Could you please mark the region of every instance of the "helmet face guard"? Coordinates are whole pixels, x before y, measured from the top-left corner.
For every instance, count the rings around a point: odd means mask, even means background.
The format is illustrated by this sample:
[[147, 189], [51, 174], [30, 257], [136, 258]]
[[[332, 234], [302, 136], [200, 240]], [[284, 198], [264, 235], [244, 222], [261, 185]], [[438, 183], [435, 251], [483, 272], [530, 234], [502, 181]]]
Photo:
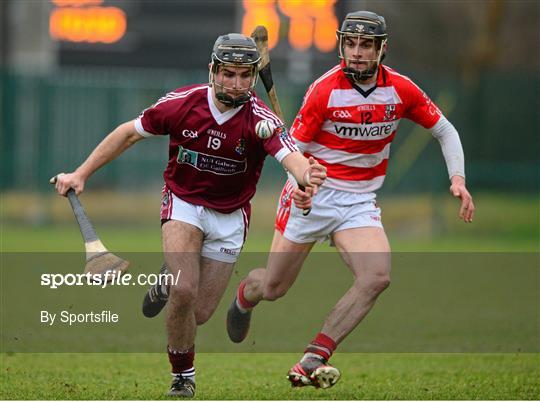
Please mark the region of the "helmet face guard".
[[[387, 41], [386, 25], [384, 17], [368, 11], [357, 11], [359, 12], [348, 13], [341, 27], [337, 32], [339, 52], [339, 58], [345, 61], [344, 73], [354, 81], [364, 81], [369, 79], [374, 76], [381, 62], [384, 58], [384, 48]], [[372, 66], [362, 71], [350, 67], [350, 61], [358, 61], [355, 59], [347, 59], [345, 55], [345, 47], [347, 38], [357, 38], [358, 42], [362, 39], [369, 39], [373, 40], [373, 45], [377, 47], [377, 54], [375, 59], [367, 60], [361, 60], [365, 62], [371, 62]]]
[[[209, 81], [213, 88], [217, 100], [226, 105], [235, 108], [248, 102], [251, 97], [251, 93], [257, 82], [259, 68], [260, 56], [254, 41], [250, 38], [240, 34], [229, 34], [218, 37], [214, 46], [211, 58], [212, 58], [209, 76]], [[222, 75], [221, 83], [216, 81], [216, 77], [219, 71], [220, 66], [236, 70], [239, 68], [250, 67], [251, 75], [251, 80], [247, 88], [240, 88], [235, 84], [233, 88], [225, 86]], [[245, 91], [234, 98], [226, 92], [233, 91]], [[236, 83], [238, 83], [238, 74], [236, 78]]]
[[[220, 63], [212, 62], [209, 75], [209, 79], [210, 83], [213, 87], [215, 94], [217, 100], [226, 105], [235, 108], [248, 102], [251, 97], [251, 92], [254, 88], [257, 82], [258, 70], [257, 66], [251, 66], [251, 73], [252, 77], [249, 85], [245, 88], [241, 88], [236, 84], [232, 87], [225, 85], [223, 81], [223, 75], [220, 81], [216, 78], [220, 67], [225, 68], [234, 69], [246, 67], [246, 65], [229, 63]], [[233, 97], [226, 92], [232, 92], [234, 91], [240, 91], [242, 93], [233, 98]], [[238, 83], [238, 74], [236, 78], [236, 83]]]

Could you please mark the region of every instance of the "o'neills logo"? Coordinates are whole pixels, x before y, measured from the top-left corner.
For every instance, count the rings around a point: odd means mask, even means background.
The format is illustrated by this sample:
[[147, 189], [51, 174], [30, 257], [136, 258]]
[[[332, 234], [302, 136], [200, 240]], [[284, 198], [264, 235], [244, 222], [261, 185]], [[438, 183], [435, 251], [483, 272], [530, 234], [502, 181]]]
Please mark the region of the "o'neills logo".
[[235, 256], [237, 255], [237, 252], [233, 250], [222, 247], [220, 248], [220, 252], [230, 255]]
[[222, 138], [220, 139], [225, 139], [227, 138], [227, 134], [219, 131], [217, 130], [212, 129], [208, 129], [207, 132], [207, 134], [217, 137]]
[[361, 125], [353, 127], [334, 124], [335, 132], [339, 135], [343, 137], [368, 137], [385, 136], [391, 134], [394, 128], [393, 122], [388, 124], [384, 124], [376, 125], [372, 124], [366, 125]]

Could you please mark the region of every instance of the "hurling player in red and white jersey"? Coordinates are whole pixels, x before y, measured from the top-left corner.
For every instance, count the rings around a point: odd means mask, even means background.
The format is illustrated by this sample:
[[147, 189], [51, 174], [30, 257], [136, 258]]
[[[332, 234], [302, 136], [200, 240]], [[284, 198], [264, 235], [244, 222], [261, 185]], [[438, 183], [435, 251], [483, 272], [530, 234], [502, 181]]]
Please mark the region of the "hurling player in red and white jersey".
[[[72, 173], [59, 175], [56, 185], [58, 193], [65, 195], [70, 187], [81, 193], [88, 177], [99, 168], [116, 157], [140, 139], [157, 135], [169, 135], [169, 161], [164, 173], [164, 187], [161, 207], [162, 239], [165, 262], [161, 270], [177, 278], [180, 270], [179, 282], [174, 284], [159, 283], [148, 290], [143, 303], [143, 314], [148, 317], [156, 316], [168, 302], [166, 321], [168, 357], [172, 367], [173, 381], [169, 392], [170, 396], [193, 397], [195, 393], [194, 345], [197, 326], [206, 322], [214, 312], [225, 290], [236, 261], [246, 238], [250, 214], [250, 201], [255, 192], [265, 158], [269, 154], [275, 158], [303, 185], [315, 192], [326, 176], [325, 169], [312, 158], [307, 159], [298, 151], [283, 124], [253, 92], [257, 78], [260, 56], [253, 39], [240, 34], [227, 34], [219, 37], [214, 46], [210, 66], [210, 84], [193, 85], [172, 91], [142, 112], [138, 118], [120, 125], [100, 143], [83, 164]], [[270, 138], [262, 139], [256, 133], [256, 124], [262, 120], [269, 120], [276, 128]]]
[[[383, 184], [392, 141], [401, 118], [407, 118], [428, 129], [441, 145], [451, 182], [450, 193], [461, 200], [460, 217], [466, 222], [472, 222], [474, 207], [472, 198], [465, 186], [464, 157], [458, 133], [427, 95], [408, 78], [381, 63], [387, 48], [386, 22], [383, 17], [368, 11], [348, 13], [338, 33], [340, 63], [314, 82], [307, 91], [303, 104], [292, 126], [291, 134], [305, 156], [316, 158], [327, 170], [327, 179], [315, 198], [311, 199], [291, 179], [286, 184], [279, 203], [271, 257], [266, 268], [253, 269], [241, 283], [228, 313], [227, 328], [231, 341], [240, 342], [247, 336], [252, 309], [261, 300], [274, 300], [284, 295], [294, 282], [304, 261], [315, 242], [330, 238], [354, 275], [354, 283], [330, 312], [321, 330], [307, 347], [301, 360], [289, 372], [288, 377], [294, 386], [330, 387], [340, 379], [340, 372], [327, 362], [338, 345], [358, 325], [370, 310], [379, 294], [390, 284], [390, 247], [382, 225], [375, 192]], [[312, 213], [304, 217], [301, 209], [310, 208]]]

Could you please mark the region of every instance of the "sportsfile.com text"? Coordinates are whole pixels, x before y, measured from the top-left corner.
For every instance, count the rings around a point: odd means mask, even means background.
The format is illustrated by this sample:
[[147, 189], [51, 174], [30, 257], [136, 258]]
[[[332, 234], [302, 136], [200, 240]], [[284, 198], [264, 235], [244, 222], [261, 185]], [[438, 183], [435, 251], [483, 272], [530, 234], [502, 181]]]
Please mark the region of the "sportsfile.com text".
[[41, 274], [41, 286], [45, 286], [51, 289], [56, 289], [61, 286], [81, 286], [85, 285], [92, 286], [99, 286], [103, 288], [116, 285], [123, 286], [138, 285], [143, 286], [160, 284], [163, 285], [178, 285], [181, 271], [180, 269], [175, 276], [169, 273], [155, 274], [138, 274], [135, 278], [129, 273], [119, 276], [116, 272], [106, 272], [103, 274], [94, 274], [88, 273], [76, 274], [70, 273], [66, 274], [54, 273], [47, 273]]

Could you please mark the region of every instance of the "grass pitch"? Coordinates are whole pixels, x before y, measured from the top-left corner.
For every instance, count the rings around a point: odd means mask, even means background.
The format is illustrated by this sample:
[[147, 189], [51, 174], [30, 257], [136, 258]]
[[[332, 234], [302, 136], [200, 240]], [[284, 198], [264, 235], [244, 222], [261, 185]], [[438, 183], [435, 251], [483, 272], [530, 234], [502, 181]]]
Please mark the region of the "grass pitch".
[[[393, 334], [401, 340], [404, 330], [401, 320], [417, 319], [418, 313], [401, 317], [408, 304], [399, 303], [399, 282], [417, 297], [423, 288], [422, 282], [412, 287], [396, 272], [396, 282], [371, 313], [331, 360], [342, 372], [342, 380], [328, 391], [309, 388], [292, 389], [285, 378], [287, 371], [301, 356], [301, 350], [295, 353], [198, 353], [196, 357], [197, 383], [197, 399], [255, 399], [274, 400], [305, 399], [347, 400], [360, 399], [440, 399], [459, 400], [540, 399], [540, 353], [345, 353], [348, 347], [354, 351], [355, 339], [388, 338], [376, 325], [389, 323], [401, 329], [401, 334]], [[170, 383], [169, 366], [166, 353], [7, 353], [3, 342], [0, 357], [0, 399], [83, 399], [163, 399]], [[455, 226], [455, 204], [448, 204], [452, 218], [446, 226], [447, 235], [422, 237], [422, 227], [416, 227], [420, 236], [409, 236], [410, 224], [395, 217], [396, 224], [388, 232], [394, 251], [525, 252], [538, 252], [538, 201], [534, 198], [510, 208], [506, 199], [480, 202], [478, 222], [470, 226]], [[78, 230], [73, 222], [56, 225], [27, 226], [3, 221], [0, 240], [2, 252], [81, 252], [82, 244]], [[105, 244], [112, 250], [119, 253], [134, 251], [158, 252], [160, 248], [159, 224], [138, 227], [107, 225], [97, 220], [96, 227]], [[253, 226], [244, 251], [266, 251], [270, 244], [271, 225]], [[509, 332], [487, 332], [485, 342], [494, 344], [519, 335], [523, 327], [495, 317], [503, 328], [506, 322]], [[435, 289], [431, 300], [447, 297], [448, 303], [444, 315], [451, 313], [456, 304], [449, 288]], [[507, 288], [516, 302], [522, 300], [525, 287], [520, 286]], [[461, 301], [463, 305], [476, 300], [476, 293], [464, 289]], [[436, 343], [441, 329], [415, 326], [420, 332], [432, 334]], [[532, 298], [530, 306], [538, 305], [538, 291], [534, 292], [534, 281], [529, 281], [529, 294]], [[502, 224], [499, 212], [503, 209], [512, 209], [512, 219]], [[216, 313], [216, 328], [223, 332], [223, 310]], [[393, 297], [399, 308], [392, 317], [384, 312], [392, 304]], [[485, 283], [484, 291], [499, 283], [491, 275]], [[268, 305], [268, 313], [277, 314], [279, 309], [277, 305]], [[421, 312], [436, 310], [436, 305], [425, 304]], [[12, 285], [3, 282], [3, 298]], [[261, 319], [260, 314], [252, 335], [256, 337]], [[536, 335], [531, 332], [531, 340], [539, 339], [538, 325]], [[452, 317], [448, 317], [448, 324], [455, 326]], [[327, 246], [319, 246], [319, 250], [329, 250]], [[230, 295], [221, 303], [227, 305]], [[401, 236], [400, 227], [407, 231]], [[531, 307], [529, 314], [538, 311]], [[503, 305], [493, 310], [502, 311]], [[479, 215], [491, 209], [490, 214]], [[436, 227], [429, 230], [437, 234]]]
[[[298, 359], [298, 354], [215, 354], [203, 353], [196, 356], [197, 376], [197, 399], [228, 400], [239, 399], [262, 400], [317, 399], [340, 400], [371, 399], [401, 399], [424, 400], [433, 399], [484, 400], [519, 399], [530, 400], [539, 398], [540, 358], [533, 354], [335, 354], [332, 362], [342, 370], [342, 380], [329, 390], [318, 390], [311, 387], [291, 388], [285, 377], [287, 371]], [[165, 394], [170, 384], [166, 354], [17, 354], [2, 356], [2, 399], [167, 399]]]

